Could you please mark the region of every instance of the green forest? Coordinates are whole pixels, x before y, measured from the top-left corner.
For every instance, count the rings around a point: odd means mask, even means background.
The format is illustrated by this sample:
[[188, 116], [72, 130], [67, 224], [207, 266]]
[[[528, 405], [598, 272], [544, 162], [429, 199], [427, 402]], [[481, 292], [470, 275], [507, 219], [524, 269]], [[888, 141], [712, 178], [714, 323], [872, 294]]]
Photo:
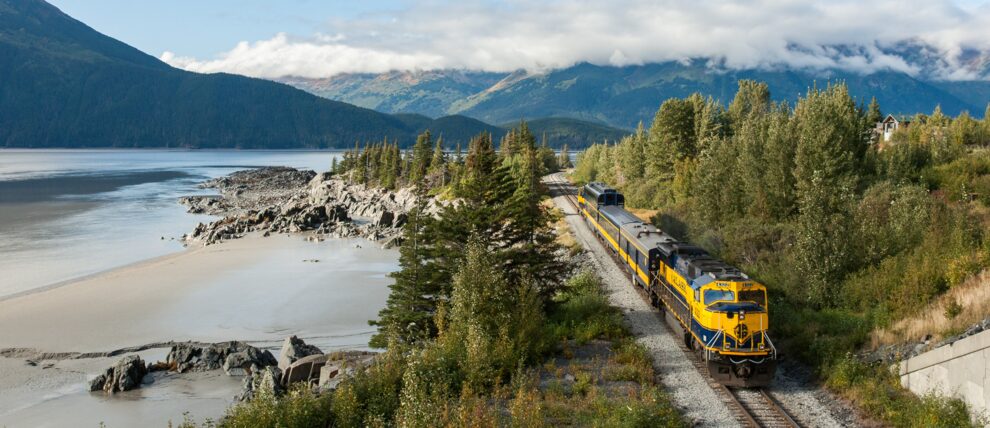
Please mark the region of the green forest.
[[[421, 194], [431, 193], [448, 202], [436, 215], [424, 212], [426, 198], [410, 214], [404, 228], [399, 263], [387, 304], [373, 324], [379, 328], [370, 345], [385, 349], [373, 365], [356, 373], [331, 393], [318, 394], [303, 385], [280, 397], [263, 395], [250, 402], [232, 407], [219, 422], [208, 421], [199, 425], [232, 427], [391, 426], [418, 427], [538, 427], [562, 425], [624, 427], [685, 426], [684, 421], [658, 384], [648, 352], [633, 340], [618, 310], [609, 305], [598, 276], [573, 266], [568, 257], [581, 251], [566, 248], [555, 229], [559, 216], [549, 202], [542, 177], [558, 168], [558, 156], [568, 157], [565, 149], [558, 154], [536, 144], [536, 138], [524, 122], [503, 137], [498, 152], [489, 133], [474, 138], [464, 152], [446, 153], [442, 141], [425, 132], [406, 154], [393, 143], [383, 141], [350, 151], [332, 171], [352, 181], [387, 187], [414, 186]], [[593, 351], [594, 359], [575, 356]], [[190, 419], [179, 426], [198, 425]]]
[[[573, 177], [577, 182], [604, 181], [624, 192], [628, 207], [657, 210], [652, 222], [678, 238], [698, 244], [765, 283], [771, 291], [770, 313], [774, 336], [784, 340], [789, 354], [817, 367], [822, 379], [883, 421], [898, 426], [927, 426], [933, 417], [954, 421], [968, 421], [961, 403], [927, 397], [926, 405], [920, 405], [899, 388], [899, 381], [882, 365], [867, 365], [854, 355], [868, 345], [872, 332], [927, 310], [942, 296], [988, 266], [990, 251], [988, 204], [990, 200], [990, 120], [976, 120], [964, 113], [952, 119], [937, 109], [930, 115], [916, 115], [909, 126], [898, 129], [887, 143], [874, 129], [883, 116], [878, 102], [858, 103], [842, 83], [812, 88], [793, 105], [772, 102], [767, 84], [740, 80], [738, 93], [727, 108], [716, 100], [698, 95], [664, 101], [649, 129], [640, 126], [636, 133], [613, 145], [597, 144], [579, 155]], [[935, 331], [943, 336], [959, 332]]]

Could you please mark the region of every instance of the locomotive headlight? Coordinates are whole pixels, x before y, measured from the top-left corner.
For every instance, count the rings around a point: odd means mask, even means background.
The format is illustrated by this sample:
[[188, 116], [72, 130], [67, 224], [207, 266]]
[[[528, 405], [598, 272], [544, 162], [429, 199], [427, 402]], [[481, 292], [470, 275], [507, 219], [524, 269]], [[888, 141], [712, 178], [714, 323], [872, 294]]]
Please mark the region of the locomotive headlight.
[[759, 349], [761, 350], [765, 349], [765, 343], [760, 343], [759, 345]]

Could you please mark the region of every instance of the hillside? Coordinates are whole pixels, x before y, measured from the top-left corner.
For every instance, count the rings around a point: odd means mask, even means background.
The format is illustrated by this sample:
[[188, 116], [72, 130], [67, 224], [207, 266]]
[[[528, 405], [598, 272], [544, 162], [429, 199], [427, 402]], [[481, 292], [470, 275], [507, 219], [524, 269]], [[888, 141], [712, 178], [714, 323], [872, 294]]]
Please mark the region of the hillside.
[[[176, 69], [121, 42], [101, 34], [41, 0], [0, 0], [0, 147], [179, 147], [202, 148], [314, 148], [349, 147], [356, 141], [376, 140], [388, 137], [409, 145], [420, 126], [412, 128], [394, 116], [315, 96], [283, 84], [228, 74], [197, 74]], [[456, 127], [465, 135], [488, 129], [476, 124], [461, 124]]]
[[[634, 128], [640, 121], [649, 124], [662, 100], [698, 92], [728, 103], [737, 88], [739, 78], [767, 82], [776, 100], [793, 103], [811, 87], [833, 81], [845, 81], [853, 97], [868, 102], [874, 95], [889, 113], [931, 112], [937, 104], [948, 114], [956, 115], [965, 109], [978, 116], [982, 115], [990, 98], [990, 81], [939, 81], [888, 71], [865, 75], [837, 70], [712, 70], [703, 59], [688, 63], [672, 62], [621, 67], [601, 66], [585, 63], [544, 73], [471, 73], [460, 71], [438, 71], [411, 73], [389, 73], [376, 76], [364, 75], [344, 75], [333, 78], [334, 85], [318, 85], [316, 80], [294, 79], [290, 84], [325, 97], [390, 112], [420, 113], [429, 115], [462, 114], [491, 123], [506, 123], [524, 118], [565, 117], [589, 120], [627, 129]], [[445, 110], [437, 106], [445, 103]]]
[[[629, 131], [612, 127], [598, 123], [568, 118], [542, 118], [526, 122], [532, 132], [539, 139], [545, 138], [549, 144], [557, 148], [565, 144], [572, 148], [583, 148], [596, 143], [600, 143], [605, 141], [616, 142], [631, 132]], [[509, 129], [518, 125], [518, 122], [510, 122], [500, 126], [504, 128]]]

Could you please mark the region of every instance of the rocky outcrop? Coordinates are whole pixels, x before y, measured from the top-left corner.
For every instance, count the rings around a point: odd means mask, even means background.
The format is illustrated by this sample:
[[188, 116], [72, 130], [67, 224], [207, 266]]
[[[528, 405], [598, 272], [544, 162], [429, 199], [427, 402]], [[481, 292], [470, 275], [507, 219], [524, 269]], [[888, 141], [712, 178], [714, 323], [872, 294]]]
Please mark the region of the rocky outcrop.
[[315, 355], [322, 355], [323, 353], [319, 348], [313, 345], [306, 344], [303, 340], [294, 335], [285, 339], [278, 360], [278, 366], [282, 371], [286, 370], [296, 361], [304, 357]]
[[235, 397], [238, 401], [248, 401], [259, 395], [279, 396], [285, 392], [285, 388], [281, 385], [282, 371], [277, 367], [269, 366], [247, 376], [244, 380], [242, 392]]
[[120, 360], [115, 364], [90, 382], [90, 391], [97, 391], [101, 390], [107, 393], [112, 393], [130, 390], [139, 387], [148, 371], [144, 361], [139, 356], [131, 355]]
[[[220, 189], [221, 196], [198, 196], [181, 198], [180, 202], [190, 207], [190, 211], [224, 216], [224, 218], [207, 224], [201, 223], [184, 238], [202, 242], [207, 245], [225, 240], [239, 238], [250, 232], [260, 232], [267, 236], [273, 233], [313, 232], [319, 237], [361, 237], [385, 242], [387, 246], [398, 244], [397, 237], [401, 235], [401, 228], [407, 220], [407, 213], [417, 205], [417, 197], [410, 187], [394, 191], [345, 182], [326, 173], [316, 174], [311, 171], [299, 171], [289, 168], [263, 168], [235, 173], [230, 176], [208, 182], [206, 186]], [[431, 198], [426, 207], [427, 214], [439, 212], [439, 205]]]
[[202, 371], [222, 369], [229, 375], [234, 376], [246, 375], [260, 370], [265, 367], [278, 365], [277, 359], [268, 351], [259, 349], [241, 342], [233, 341], [206, 345], [194, 344], [190, 343], [173, 345], [166, 358], [165, 364], [161, 366], [180, 373], [190, 371]]
[[861, 360], [871, 363], [879, 362], [888, 365], [900, 361], [905, 361], [909, 359], [933, 349], [952, 344], [958, 341], [977, 334], [986, 330], [990, 330], [990, 317], [972, 325], [961, 333], [945, 338], [939, 341], [933, 341], [931, 335], [927, 335], [919, 340], [882, 346], [874, 350], [862, 352], [858, 355]]

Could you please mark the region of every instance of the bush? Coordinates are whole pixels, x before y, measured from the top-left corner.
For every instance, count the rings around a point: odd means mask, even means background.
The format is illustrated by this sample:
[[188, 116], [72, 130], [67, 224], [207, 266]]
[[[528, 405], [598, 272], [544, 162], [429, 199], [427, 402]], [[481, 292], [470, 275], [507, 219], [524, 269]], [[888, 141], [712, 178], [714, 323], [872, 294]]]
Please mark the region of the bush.
[[600, 280], [595, 274], [589, 271], [582, 271], [568, 281], [563, 291], [556, 296], [549, 309], [547, 331], [546, 335], [551, 342], [559, 343], [566, 340], [574, 340], [581, 344], [594, 339], [613, 339], [625, 336], [626, 332], [622, 317], [618, 310], [610, 306], [607, 297], [603, 292]]
[[268, 427], [291, 428], [295, 427], [304, 428], [326, 426], [331, 422], [331, 400], [329, 395], [316, 395], [307, 385], [298, 384], [283, 397], [275, 397], [270, 394], [260, 394], [249, 402], [237, 405], [229, 409], [219, 426], [227, 428], [255, 428]]
[[826, 372], [826, 384], [857, 404], [871, 416], [887, 424], [897, 427], [969, 427], [984, 426], [987, 421], [982, 418], [973, 421], [964, 402], [958, 399], [946, 398], [930, 394], [918, 397], [903, 389], [900, 385], [898, 377], [890, 370], [880, 366], [865, 364], [848, 355], [833, 362]]

